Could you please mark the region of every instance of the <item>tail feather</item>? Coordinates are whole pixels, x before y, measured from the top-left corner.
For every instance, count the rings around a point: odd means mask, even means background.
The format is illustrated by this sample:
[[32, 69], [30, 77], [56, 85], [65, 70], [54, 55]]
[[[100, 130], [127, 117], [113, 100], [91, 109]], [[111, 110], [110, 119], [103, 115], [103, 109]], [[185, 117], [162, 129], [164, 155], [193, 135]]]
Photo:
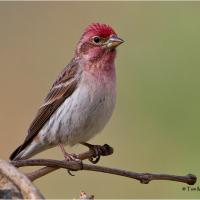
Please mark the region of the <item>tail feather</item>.
[[30, 143], [27, 147], [27, 145], [28, 144], [24, 143], [17, 148], [10, 156], [10, 160], [22, 160], [27, 159], [42, 151], [46, 150], [46, 149], [54, 147], [56, 145], [44, 145], [43, 143], [39, 143], [34, 142]]
[[9, 158], [11, 160], [15, 160], [16, 159], [17, 161], [17, 155], [21, 152], [22, 146], [21, 144], [17, 149], [14, 150], [16, 151], [13, 151]]

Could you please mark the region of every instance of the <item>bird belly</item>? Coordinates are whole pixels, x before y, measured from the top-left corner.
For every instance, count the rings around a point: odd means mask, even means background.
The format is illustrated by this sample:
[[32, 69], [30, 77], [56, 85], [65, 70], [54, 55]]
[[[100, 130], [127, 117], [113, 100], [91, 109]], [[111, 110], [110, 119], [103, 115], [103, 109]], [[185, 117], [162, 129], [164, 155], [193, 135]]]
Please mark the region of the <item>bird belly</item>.
[[[58, 109], [52, 116], [39, 133], [39, 136], [43, 142], [51, 145], [55, 145], [59, 143], [67, 144], [71, 146], [81, 142], [86, 142], [94, 136], [103, 129], [106, 124], [111, 116], [114, 108], [115, 102], [115, 82], [106, 80], [106, 81], [98, 80], [100, 81], [91, 80], [95, 78], [87, 74], [85, 78], [82, 79], [78, 87], [72, 95], [66, 99], [63, 103]], [[93, 81], [94, 84], [90, 84]]]

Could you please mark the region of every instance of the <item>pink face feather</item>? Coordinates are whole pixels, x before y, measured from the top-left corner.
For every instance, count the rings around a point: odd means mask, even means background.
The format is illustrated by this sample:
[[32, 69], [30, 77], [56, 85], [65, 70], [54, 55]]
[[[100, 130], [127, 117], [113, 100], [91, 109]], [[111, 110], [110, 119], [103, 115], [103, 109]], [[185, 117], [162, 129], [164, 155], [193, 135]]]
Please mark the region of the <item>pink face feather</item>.
[[116, 55], [115, 47], [122, 43], [124, 41], [117, 37], [117, 36], [116, 32], [109, 25], [98, 23], [93, 23], [86, 28], [77, 46], [76, 51], [76, 56], [81, 57], [85, 60], [89, 61], [94, 63], [98, 61], [109, 63], [114, 63], [115, 53]]

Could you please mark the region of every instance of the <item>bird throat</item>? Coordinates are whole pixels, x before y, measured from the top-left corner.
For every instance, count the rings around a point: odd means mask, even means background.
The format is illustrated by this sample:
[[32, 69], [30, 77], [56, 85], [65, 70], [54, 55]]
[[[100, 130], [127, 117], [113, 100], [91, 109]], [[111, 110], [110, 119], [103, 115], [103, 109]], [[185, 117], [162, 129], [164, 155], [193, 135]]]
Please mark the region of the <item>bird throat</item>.
[[90, 60], [87, 60], [84, 67], [84, 70], [89, 72], [93, 74], [93, 75], [102, 74], [108, 75], [114, 71], [114, 62], [116, 54], [116, 52], [114, 51], [111, 51], [107, 52]]

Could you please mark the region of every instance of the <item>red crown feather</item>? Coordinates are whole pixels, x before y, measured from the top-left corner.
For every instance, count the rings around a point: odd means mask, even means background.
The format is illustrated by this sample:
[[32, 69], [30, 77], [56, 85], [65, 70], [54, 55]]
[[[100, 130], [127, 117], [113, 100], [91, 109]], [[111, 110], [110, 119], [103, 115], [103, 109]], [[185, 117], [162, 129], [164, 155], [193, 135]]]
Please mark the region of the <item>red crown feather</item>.
[[99, 23], [94, 23], [90, 25], [85, 29], [84, 34], [91, 33], [93, 33], [95, 35], [106, 38], [107, 37], [109, 37], [111, 35], [116, 35], [115, 31], [108, 25]]

